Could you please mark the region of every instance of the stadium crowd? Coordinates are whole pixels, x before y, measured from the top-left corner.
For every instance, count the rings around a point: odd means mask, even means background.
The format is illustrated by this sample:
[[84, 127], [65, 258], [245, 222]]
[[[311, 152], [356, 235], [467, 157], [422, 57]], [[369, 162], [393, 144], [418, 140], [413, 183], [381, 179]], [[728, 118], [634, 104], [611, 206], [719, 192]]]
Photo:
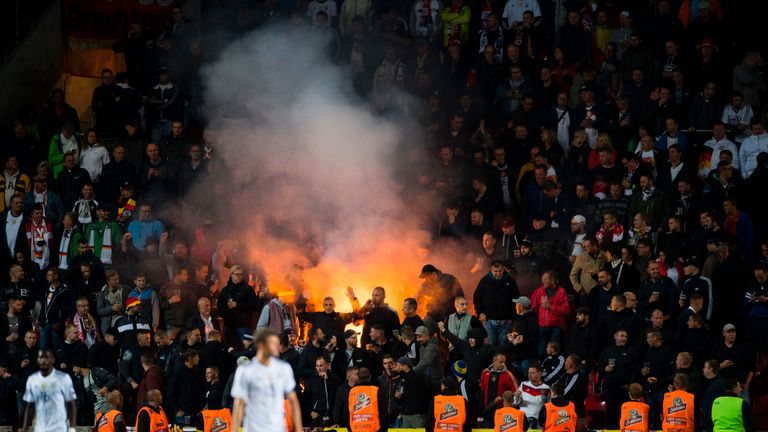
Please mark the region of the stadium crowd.
[[[496, 430], [575, 430], [555, 416], [578, 418], [578, 428], [621, 428], [639, 422], [642, 427], [665, 430], [754, 430], [768, 411], [768, 134], [764, 129], [767, 67], [759, 46], [750, 46], [764, 30], [754, 22], [753, 2], [715, 0], [598, 1], [477, 0], [205, 1], [202, 23], [186, 20], [181, 6], [174, 6], [166, 28], [143, 28], [141, 19], [113, 47], [124, 54], [127, 70], [103, 69], [102, 84], [92, 92], [93, 128], [81, 134], [80, 117], [57, 88], [41, 113], [20, 105], [18, 118], [1, 139], [0, 260], [3, 268], [0, 311], [0, 425], [17, 425], [23, 421], [26, 379], [36, 371], [39, 350], [53, 349], [56, 367], [71, 375], [77, 394], [78, 425], [136, 425], [140, 432], [150, 431], [161, 402], [171, 424], [200, 425], [208, 420], [199, 413], [231, 407], [234, 370], [254, 356], [254, 329], [272, 328], [280, 333], [280, 358], [291, 363], [299, 391], [303, 420], [314, 427], [349, 427], [355, 386], [376, 386], [375, 427], [425, 427], [429, 432], [496, 426]], [[211, 195], [226, 208], [227, 165], [218, 153], [215, 125], [206, 125], [199, 65], [214, 58], [228, 38], [209, 29], [223, 29], [232, 37], [272, 23], [308, 28], [326, 37], [329, 59], [342, 65], [362, 107], [383, 116], [409, 112], [423, 129], [424, 141], [403, 143], [403, 152], [419, 153], [417, 168], [403, 183], [410, 194], [438, 203], [424, 225], [435, 243], [456, 242], [467, 252], [466, 270], [423, 265], [420, 287], [402, 305], [387, 304], [386, 287], [372, 287], [370, 300], [360, 302], [350, 287], [351, 313], [336, 313], [336, 300], [286, 302], [270, 291], [235, 239], [214, 238], [216, 224], [207, 208]], [[475, 288], [449, 274], [485, 274]], [[404, 108], [399, 94], [410, 94], [420, 104], [416, 114]], [[457, 409], [464, 422], [440, 423], [441, 413]], [[521, 429], [499, 428], [499, 421], [519, 421]]]

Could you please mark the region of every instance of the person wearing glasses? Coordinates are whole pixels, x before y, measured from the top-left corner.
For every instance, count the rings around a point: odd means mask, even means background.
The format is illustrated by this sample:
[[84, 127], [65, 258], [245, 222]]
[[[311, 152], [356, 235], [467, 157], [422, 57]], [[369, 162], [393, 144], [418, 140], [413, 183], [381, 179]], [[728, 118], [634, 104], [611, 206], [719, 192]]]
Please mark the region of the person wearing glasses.
[[236, 342], [242, 339], [245, 334], [251, 333], [250, 325], [251, 327], [250, 317], [255, 311], [259, 310], [259, 301], [253, 289], [247, 282], [247, 277], [242, 267], [238, 265], [233, 265], [230, 269], [230, 277], [228, 282], [219, 295], [218, 300], [217, 309], [224, 321], [225, 329], [227, 340]]

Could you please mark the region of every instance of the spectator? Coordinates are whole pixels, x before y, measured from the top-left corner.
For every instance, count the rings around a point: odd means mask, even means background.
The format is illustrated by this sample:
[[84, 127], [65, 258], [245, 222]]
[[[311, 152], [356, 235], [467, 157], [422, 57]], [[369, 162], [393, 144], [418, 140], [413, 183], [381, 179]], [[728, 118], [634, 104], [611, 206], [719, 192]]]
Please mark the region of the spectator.
[[506, 343], [506, 335], [511, 331], [513, 316], [510, 306], [513, 300], [521, 295], [514, 280], [504, 268], [500, 261], [494, 261], [491, 265], [489, 272], [478, 284], [473, 295], [473, 303], [479, 319], [483, 324], [489, 336], [489, 344], [500, 347]]
[[133, 246], [140, 251], [144, 250], [147, 238], [151, 236], [157, 239], [161, 238], [164, 231], [164, 226], [160, 221], [152, 217], [152, 208], [150, 204], [144, 203], [139, 207], [138, 219], [130, 222], [128, 226], [128, 231], [131, 235], [131, 241]]
[[569, 307], [566, 293], [563, 287], [558, 285], [557, 277], [554, 271], [545, 271], [541, 280], [542, 284], [532, 293], [532, 309], [538, 314], [539, 336], [539, 356], [543, 356], [548, 342], [562, 340], [566, 316], [569, 314]]
[[550, 395], [550, 387], [541, 380], [542, 374], [541, 367], [537, 364], [531, 364], [528, 369], [528, 380], [522, 382], [515, 393], [514, 405], [518, 406], [520, 410], [524, 413], [528, 421], [529, 426], [536, 428], [540, 419], [539, 414], [544, 406], [546, 398]]

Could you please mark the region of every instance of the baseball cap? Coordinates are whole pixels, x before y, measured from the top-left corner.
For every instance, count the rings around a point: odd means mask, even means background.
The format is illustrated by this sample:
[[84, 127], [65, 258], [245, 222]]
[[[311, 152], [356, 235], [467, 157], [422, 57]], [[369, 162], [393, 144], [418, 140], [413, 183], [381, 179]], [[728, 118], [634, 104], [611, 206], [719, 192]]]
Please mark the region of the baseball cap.
[[620, 16], [627, 18], [631, 18], [631, 13], [629, 12], [630, 11], [624, 10], [620, 12]]
[[515, 219], [512, 217], [505, 217], [502, 223], [502, 227], [504, 228], [508, 228], [516, 225]]
[[586, 219], [584, 216], [580, 215], [575, 215], [571, 218], [571, 222], [573, 223], [584, 224], [586, 223]]
[[429, 336], [430, 334], [429, 330], [424, 326], [420, 326], [415, 330], [414, 334], [417, 335], [425, 336]]
[[723, 328], [723, 332], [735, 331], [736, 329], [735, 325], [734, 325], [731, 323], [726, 323]]
[[520, 246], [533, 247], [533, 243], [528, 239], [525, 239], [520, 242]]
[[406, 356], [401, 356], [397, 361], [398, 363], [412, 368], [413, 367], [413, 363], [411, 359], [410, 358]]
[[711, 10], [711, 7], [708, 1], [700, 1], [698, 6], [698, 10], [707, 9]]
[[531, 307], [532, 305], [531, 299], [525, 296], [522, 296], [518, 298], [513, 300], [514, 303], [519, 304], [524, 308], [527, 309]]

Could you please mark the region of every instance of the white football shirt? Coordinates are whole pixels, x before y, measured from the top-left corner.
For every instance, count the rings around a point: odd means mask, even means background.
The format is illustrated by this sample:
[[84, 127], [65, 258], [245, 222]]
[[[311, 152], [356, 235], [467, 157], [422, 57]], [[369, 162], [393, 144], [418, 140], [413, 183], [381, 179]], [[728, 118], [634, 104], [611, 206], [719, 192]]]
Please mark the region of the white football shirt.
[[296, 385], [292, 368], [288, 363], [273, 357], [267, 366], [263, 364], [255, 358], [248, 363], [239, 367], [236, 371], [231, 392], [232, 397], [246, 400], [245, 415], [243, 423], [246, 432], [285, 432], [286, 428], [284, 400], [287, 395], [295, 390]]
[[58, 370], [54, 370], [47, 376], [43, 376], [41, 372], [37, 372], [30, 376], [27, 381], [23, 401], [35, 404], [35, 432], [67, 432], [68, 427], [66, 402], [76, 400], [76, 396], [72, 381], [69, 375]]

